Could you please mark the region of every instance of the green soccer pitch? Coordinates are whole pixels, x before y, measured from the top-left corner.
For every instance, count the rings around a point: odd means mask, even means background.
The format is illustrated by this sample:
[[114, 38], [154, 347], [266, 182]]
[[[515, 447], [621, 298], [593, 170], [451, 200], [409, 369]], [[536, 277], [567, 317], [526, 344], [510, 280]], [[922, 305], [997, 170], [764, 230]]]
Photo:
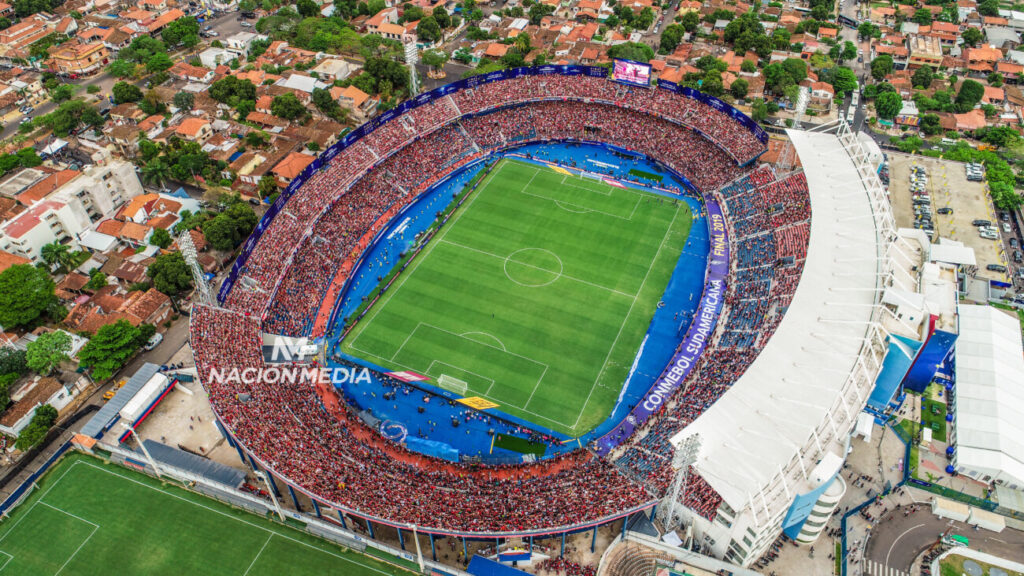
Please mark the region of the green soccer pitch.
[[412, 574], [395, 566], [349, 550], [173, 486], [163, 484], [147, 476], [81, 454], [71, 454], [43, 477], [34, 493], [0, 524], [0, 576], [121, 574], [128, 575], [246, 575], [250, 576], [307, 575], [383, 576]]
[[614, 404], [688, 236], [692, 218], [688, 205], [639, 190], [621, 188], [524, 162], [502, 160], [342, 343], [344, 352], [396, 370], [411, 370], [436, 378], [445, 374], [469, 385], [465, 396], [482, 396], [500, 405], [498, 409], [572, 436], [580, 436], [606, 418]]

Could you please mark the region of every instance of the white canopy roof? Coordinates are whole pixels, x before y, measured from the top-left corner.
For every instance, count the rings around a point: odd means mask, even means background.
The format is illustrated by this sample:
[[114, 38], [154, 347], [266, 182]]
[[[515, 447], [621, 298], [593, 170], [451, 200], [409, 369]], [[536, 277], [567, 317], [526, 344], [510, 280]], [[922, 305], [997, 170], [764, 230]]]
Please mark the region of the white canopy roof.
[[[835, 135], [789, 130], [789, 135], [801, 160], [809, 186], [812, 211], [810, 236], [805, 267], [791, 304], [772, 338], [749, 368], [720, 399], [672, 440], [678, 442], [694, 433], [701, 434], [702, 446], [695, 468], [732, 508], [739, 510], [769, 486], [798, 457], [806, 470], [814, 469], [817, 459], [804, 448], [814, 441], [815, 429], [824, 448], [845, 455], [844, 444], [855, 423], [854, 419], [868, 398], [845, 398], [850, 416], [838, 417], [835, 411], [860, 354], [871, 320], [879, 278], [879, 250], [869, 196], [853, 162]], [[838, 431], [839, 441], [829, 443], [829, 413], [837, 427], [846, 426]]]
[[956, 346], [956, 410], [955, 414], [957, 466], [982, 473], [1019, 488], [1024, 487], [1024, 356], [1020, 326], [1016, 317], [990, 306], [960, 305], [958, 309], [959, 319], [959, 334]]

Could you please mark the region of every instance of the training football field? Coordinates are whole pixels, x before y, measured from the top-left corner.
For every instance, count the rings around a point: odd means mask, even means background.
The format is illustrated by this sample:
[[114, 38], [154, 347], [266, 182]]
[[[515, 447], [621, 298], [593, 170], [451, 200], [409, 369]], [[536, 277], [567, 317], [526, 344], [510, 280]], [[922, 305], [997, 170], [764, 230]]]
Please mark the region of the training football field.
[[573, 436], [581, 435], [607, 417], [616, 400], [688, 236], [692, 216], [686, 203], [638, 190], [617, 187], [561, 170], [512, 160], [501, 161], [343, 342], [343, 351], [389, 368], [414, 371], [436, 378], [444, 374], [468, 384], [467, 396], [482, 396], [500, 405], [498, 409]]
[[147, 476], [82, 455], [71, 455], [46, 474], [33, 494], [0, 524], [0, 576], [133, 574], [138, 575], [246, 575], [250, 576], [309, 575], [379, 576], [409, 574], [400, 568], [340, 547], [179, 488], [163, 484]]

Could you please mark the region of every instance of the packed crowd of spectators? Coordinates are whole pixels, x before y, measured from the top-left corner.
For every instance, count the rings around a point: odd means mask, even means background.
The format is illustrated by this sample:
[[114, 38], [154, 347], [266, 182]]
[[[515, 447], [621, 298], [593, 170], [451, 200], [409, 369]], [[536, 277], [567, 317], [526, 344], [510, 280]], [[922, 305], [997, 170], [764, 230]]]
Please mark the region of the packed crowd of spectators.
[[[324, 214], [375, 162], [400, 153], [406, 162], [450, 169], [461, 143], [456, 139], [442, 141], [444, 145], [428, 151], [424, 146], [413, 147], [417, 138], [425, 137], [461, 116], [532, 101], [534, 105], [498, 112], [481, 119], [468, 118], [462, 123], [472, 132], [474, 153], [527, 139], [565, 137], [606, 141], [656, 157], [689, 177], [702, 190], [712, 190], [737, 175], [736, 164], [743, 164], [765, 151], [765, 147], [750, 131], [725, 113], [696, 100], [664, 90], [632, 87], [589, 76], [545, 75], [496, 81], [453, 93], [417, 107], [380, 124], [364, 138], [340, 152], [291, 196], [282, 211], [272, 220], [240, 270], [239, 280], [225, 302], [231, 309], [264, 316], [288, 269], [309, 263], [309, 254], [301, 256], [281, 247], [299, 246]], [[397, 180], [408, 192], [437, 174], [432, 169], [422, 176]], [[537, 105], [536, 100], [570, 99], [573, 101]], [[583, 105], [582, 98], [604, 102]], [[547, 118], [540, 110], [549, 110], [555, 115]], [[446, 137], [458, 132], [445, 128]], [[294, 293], [295, 279], [288, 288]], [[707, 146], [705, 138], [717, 145]]]
[[[260, 346], [260, 324], [251, 316], [196, 304], [191, 315], [191, 340], [198, 373], [206, 388], [214, 411], [241, 444], [266, 466], [327, 503], [334, 503], [360, 514], [428, 527], [469, 532], [512, 531], [575, 525], [650, 503], [651, 496], [605, 461], [584, 450], [527, 465], [483, 467], [442, 461], [417, 454], [377, 434], [346, 409], [344, 403], [330, 402], [333, 393], [307, 382], [284, 380], [270, 383], [257, 376], [239, 379], [228, 376], [234, 368], [254, 374], [264, 367]], [[213, 378], [213, 367], [220, 373]]]
[[[745, 372], [776, 329], [792, 299], [801, 275], [809, 239], [810, 201], [806, 180], [801, 172], [777, 182], [770, 170], [762, 167], [718, 189], [731, 225], [735, 225], [734, 212], [745, 225], [733, 228], [732, 277], [715, 344], [707, 350], [678, 392], [621, 447], [615, 462], [624, 472], [660, 495], [665, 493], [673, 476], [671, 438], [705, 411]], [[722, 499], [694, 469], [691, 474], [683, 500], [686, 505], [708, 519], [713, 519]], [[799, 214], [779, 229], [765, 217], [773, 208]], [[749, 225], [759, 215], [758, 226]]]

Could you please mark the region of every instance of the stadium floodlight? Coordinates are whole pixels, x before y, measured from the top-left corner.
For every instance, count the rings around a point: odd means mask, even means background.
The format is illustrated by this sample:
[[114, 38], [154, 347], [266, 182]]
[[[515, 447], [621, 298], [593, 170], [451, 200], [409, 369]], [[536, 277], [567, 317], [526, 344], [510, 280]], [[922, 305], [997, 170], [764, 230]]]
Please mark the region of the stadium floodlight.
[[417, 96], [419, 87], [416, 66], [419, 61], [417, 45], [415, 41], [408, 41], [404, 46], [406, 62], [410, 69], [410, 96]]
[[183, 257], [190, 269], [192, 274], [199, 302], [203, 304], [213, 306], [214, 302], [210, 287], [206, 280], [198, 261], [197, 252], [193, 242], [189, 231], [185, 231], [178, 237], [178, 244]]
[[661, 512], [661, 521], [666, 532], [673, 530], [679, 525], [679, 501], [680, 495], [685, 493], [690, 468], [695, 462], [699, 453], [701, 441], [699, 434], [693, 434], [685, 439], [676, 449], [672, 461], [672, 465], [675, 470], [675, 476], [667, 499], [662, 503]]

